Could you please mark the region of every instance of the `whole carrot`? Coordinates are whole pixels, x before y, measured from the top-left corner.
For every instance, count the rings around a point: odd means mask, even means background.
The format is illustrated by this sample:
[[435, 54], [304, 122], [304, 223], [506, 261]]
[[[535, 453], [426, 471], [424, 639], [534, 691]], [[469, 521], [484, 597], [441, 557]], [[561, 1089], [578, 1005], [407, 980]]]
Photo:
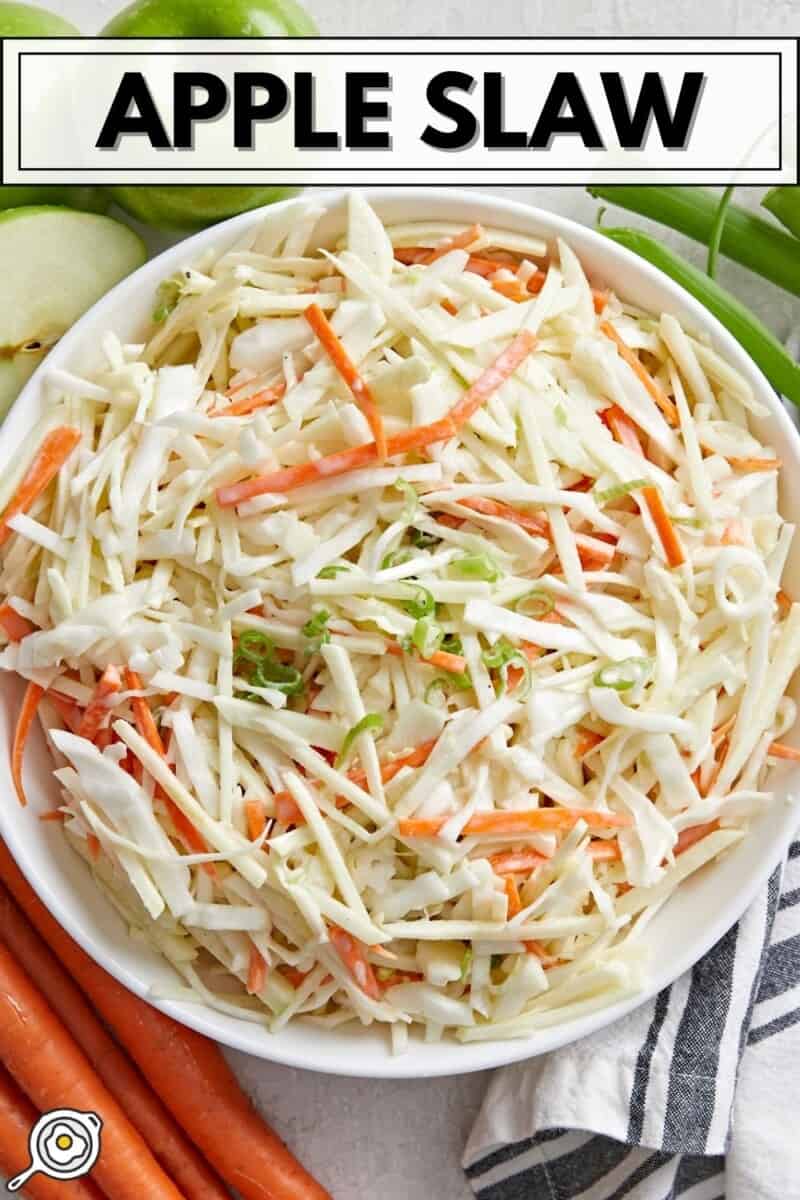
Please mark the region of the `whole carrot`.
[[147, 1145], [130, 1123], [114, 1098], [99, 1079], [81, 1050], [67, 1032], [3, 943], [0, 947], [0, 1058], [10, 1074], [41, 1112], [64, 1107], [95, 1113], [103, 1120], [102, 1150], [93, 1172], [99, 1184], [113, 1200], [182, 1200], [181, 1194], [153, 1157]]
[[[220, 1173], [223, 1179], [247, 1200], [331, 1200], [329, 1195], [305, 1170], [251, 1106], [217, 1046], [138, 999], [103, 970], [66, 934], [28, 885], [5, 846], [0, 843], [0, 877], [33, 924], [87, 996], [181, 1126]], [[141, 1190], [140, 1195], [152, 1200], [156, 1194]]]
[[84, 1053], [103, 1082], [187, 1200], [229, 1200], [228, 1192], [165, 1108], [161, 1101], [105, 1029], [68, 973], [11, 899], [5, 888], [0, 885], [0, 937], [37, 988], [48, 1000], [56, 1015]]
[[[20, 1091], [5, 1071], [0, 1068], [0, 1173], [10, 1178], [25, 1169], [29, 1163], [28, 1135], [40, 1115], [24, 1094]], [[25, 1195], [32, 1200], [101, 1200], [101, 1191], [89, 1180], [57, 1181], [37, 1173], [25, 1185]]]

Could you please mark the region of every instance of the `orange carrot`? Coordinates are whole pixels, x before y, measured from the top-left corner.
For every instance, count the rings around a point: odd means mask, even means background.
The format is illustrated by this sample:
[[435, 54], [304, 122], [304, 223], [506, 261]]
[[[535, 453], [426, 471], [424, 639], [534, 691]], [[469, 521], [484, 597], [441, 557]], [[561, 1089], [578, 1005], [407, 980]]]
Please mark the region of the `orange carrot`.
[[743, 523], [737, 519], [732, 519], [726, 522], [720, 541], [721, 545], [742, 545], [746, 544], [744, 528]]
[[227, 1200], [227, 1192], [149, 1086], [106, 1030], [69, 974], [12, 901], [5, 888], [0, 885], [0, 937], [37, 989], [46, 997], [55, 1014], [86, 1056], [96, 1072], [150, 1148], [156, 1159], [175, 1182], [187, 1200]]
[[111, 709], [109, 703], [110, 698], [121, 690], [122, 681], [119, 672], [115, 666], [109, 664], [97, 684], [86, 708], [78, 731], [78, 735], [93, 741], [98, 733], [106, 727], [111, 715]]
[[102, 851], [102, 847], [99, 839], [92, 831], [87, 834], [87, 845], [90, 857], [95, 862], [99, 861]]
[[[659, 489], [650, 485], [641, 489], [642, 500], [646, 505], [657, 530], [668, 564], [672, 567], [681, 566], [685, 560], [684, 552], [674, 526], [671, 521], [665, 507]], [[615, 405], [601, 413], [603, 419], [619, 442], [640, 455], [645, 456], [634, 424], [622, 410]]]
[[460, 506], [482, 514], [503, 519], [519, 526], [529, 532], [538, 536], [549, 537], [549, 524], [546, 518], [517, 510], [512, 507], [495, 500], [479, 497], [466, 497], [457, 502]]
[[308, 972], [304, 972], [293, 966], [284, 963], [279, 969], [281, 975], [296, 989], [300, 987], [306, 979]]
[[536, 342], [535, 336], [527, 330], [521, 330], [509, 345], [466, 391], [460, 400], [449, 410], [448, 417], [457, 425], [464, 425], [481, 408], [488, 398], [498, 390], [513, 374], [534, 349]]
[[25, 746], [31, 727], [36, 716], [40, 701], [44, 693], [44, 688], [37, 684], [29, 682], [27, 686], [22, 706], [16, 723], [12, 747], [12, 774], [18, 799], [23, 808], [27, 803], [24, 789], [23, 776], [23, 763]]
[[685, 555], [674, 526], [667, 512], [659, 489], [653, 486], [648, 486], [642, 489], [642, 495], [655, 525], [669, 566], [675, 568], [685, 563]]
[[263, 989], [266, 983], [267, 975], [267, 965], [265, 959], [256, 947], [251, 944], [246, 990], [249, 994], [258, 995]]
[[[135, 996], [99, 967], [61, 928], [29, 886], [4, 845], [0, 844], [0, 876], [45, 942], [57, 955], [68, 972], [89, 998], [93, 1007], [126, 1049], [164, 1104], [229, 1186], [237, 1189], [245, 1200], [330, 1200], [328, 1193], [309, 1176], [250, 1105], [216, 1044], [171, 1019]], [[157, 1196], [140, 1185], [137, 1196], [153, 1200]]]
[[[208, 853], [208, 847], [205, 840], [189, 819], [159, 785], [155, 792], [164, 802], [176, 831], [190, 850], [196, 853]], [[133, 697], [131, 701], [136, 726], [139, 733], [149, 745], [162, 759], [166, 760], [165, 747], [149, 706], [144, 697]], [[125, 686], [128, 691], [142, 691], [142, 682], [138, 674], [129, 668], [124, 668]], [[201, 865], [206, 874], [216, 878], [217, 873], [215, 863], [206, 863]]]
[[246, 801], [244, 807], [249, 839], [254, 841], [261, 837], [265, 832], [267, 820], [266, 809], [263, 801], [259, 799], [251, 799]]
[[579, 728], [579, 738], [576, 744], [575, 754], [578, 759], [582, 759], [587, 754], [605, 740], [604, 735], [599, 734], [591, 730]]
[[458, 309], [452, 301], [446, 298], [441, 301], [440, 306], [445, 311], [452, 316], [458, 316]]
[[679, 422], [677, 407], [647, 371], [635, 353], [620, 336], [609, 321], [600, 322], [600, 329], [616, 346], [620, 356], [632, 369], [649, 394], [666, 418], [670, 425], [677, 426]]
[[780, 612], [784, 617], [788, 614], [792, 607], [793, 602], [792, 599], [786, 591], [781, 588], [776, 595], [776, 603]]
[[285, 381], [281, 381], [270, 387], [262, 389], [248, 396], [242, 398], [225, 407], [216, 409], [209, 413], [209, 417], [237, 416], [246, 415], [261, 408], [270, 406], [282, 399], [286, 391]]
[[616, 839], [596, 839], [590, 842], [588, 850], [590, 856], [596, 861], [617, 861], [621, 859], [621, 849]]
[[375, 439], [377, 458], [380, 463], [387, 457], [387, 442], [382, 416], [371, 392], [321, 308], [316, 304], [310, 304], [303, 314], [330, 358], [335, 368], [350, 390], [358, 406], [366, 418]]
[[0, 606], [0, 626], [10, 642], [19, 642], [32, 633], [36, 631], [36, 626], [18, 613], [7, 603]]
[[[380, 766], [382, 782], [389, 783], [405, 766], [414, 768], [425, 764], [437, 741], [433, 739], [420, 744], [414, 749]], [[282, 823], [298, 825], [305, 823], [305, 817], [288, 791], [275, 794], [274, 803], [277, 817]], [[353, 768], [346, 773], [348, 780], [363, 788], [367, 781], [366, 771], [362, 768]], [[337, 797], [337, 807], [344, 807], [350, 803], [345, 797]]]
[[0, 1057], [9, 1072], [39, 1110], [70, 1108], [97, 1113], [103, 1121], [102, 1149], [93, 1174], [102, 1188], [117, 1200], [139, 1200], [144, 1194], [150, 1200], [181, 1200], [180, 1193], [155, 1160], [145, 1142], [129, 1121], [115, 1099], [98, 1078], [81, 1050], [67, 1032], [4, 944], [0, 944]]
[[[465, 836], [476, 834], [494, 835], [570, 829], [582, 819], [591, 828], [608, 828], [631, 825], [631, 818], [623, 814], [597, 810], [560, 807], [549, 807], [532, 810], [495, 810], [477, 813], [465, 824], [463, 832]], [[401, 819], [398, 823], [398, 835], [403, 838], [437, 836], [449, 817]]]
[[[287, 492], [304, 485], [343, 474], [370, 465], [378, 458], [375, 441], [349, 448], [300, 465], [281, 469], [270, 475], [257, 477], [217, 489], [216, 498], [221, 507], [231, 507], [266, 492]], [[447, 416], [429, 425], [413, 427], [387, 439], [387, 457], [402, 454], [454, 437], [458, 429]]]
[[[0, 1067], [0, 1173], [9, 1179], [25, 1170], [30, 1162], [28, 1137], [40, 1114], [4, 1071]], [[59, 1181], [38, 1173], [25, 1184], [25, 1195], [31, 1200], [101, 1200], [101, 1195], [95, 1184], [88, 1180]]]
[[800, 750], [794, 747], [778, 742], [773, 742], [769, 747], [768, 754], [773, 757], [791, 761], [800, 761]]
[[782, 461], [777, 458], [739, 457], [732, 457], [728, 456], [727, 461], [735, 471], [736, 470], [747, 473], [778, 470], [782, 467]]
[[522, 909], [522, 903], [517, 886], [512, 876], [508, 875], [505, 879], [505, 890], [508, 901], [507, 912], [507, 919], [511, 921]]
[[330, 925], [329, 934], [332, 945], [360, 989], [369, 997], [376, 1000], [381, 997], [381, 991], [372, 967], [367, 958], [366, 948], [349, 934], [335, 925]]
[[82, 438], [79, 430], [67, 427], [58, 427], [46, 436], [37, 454], [23, 479], [3, 513], [0, 523], [0, 545], [4, 544], [12, 532], [8, 525], [9, 519], [18, 514], [27, 512], [39, 496], [43, 493]]
[[[482, 374], [444, 418], [429, 425], [412, 427], [387, 439], [386, 456], [391, 457], [449, 439], [457, 434], [458, 430], [513, 373], [534, 348], [536, 338], [524, 330]], [[378, 455], [376, 443], [372, 442], [331, 454], [298, 466], [284, 468], [269, 475], [257, 477], [217, 489], [215, 498], [221, 507], [231, 507], [266, 492], [284, 493], [317, 480], [331, 478], [368, 465], [376, 460]]]
[[491, 284], [493, 290], [509, 299], [519, 303], [530, 299], [531, 293], [522, 284], [517, 278], [510, 280], [494, 280]]
[[674, 855], [679, 855], [720, 827], [719, 820], [709, 822], [686, 828], [679, 835], [673, 851]]
[[488, 860], [494, 873], [499, 876], [505, 876], [515, 874], [528, 874], [547, 861], [546, 857], [538, 851], [531, 849], [526, 850], [510, 851], [489, 855]]
[[454, 249], [466, 249], [483, 236], [483, 230], [480, 224], [474, 224], [459, 234], [445, 238], [433, 249], [423, 261], [425, 265], [429, 265]]
[[466, 670], [467, 665], [466, 660], [463, 656], [445, 651], [436, 651], [428, 657], [423, 659], [424, 662], [453, 674], [463, 674]]
[[83, 712], [76, 702], [53, 691], [47, 691], [46, 696], [47, 700], [55, 707], [67, 728], [77, 734], [83, 719]]

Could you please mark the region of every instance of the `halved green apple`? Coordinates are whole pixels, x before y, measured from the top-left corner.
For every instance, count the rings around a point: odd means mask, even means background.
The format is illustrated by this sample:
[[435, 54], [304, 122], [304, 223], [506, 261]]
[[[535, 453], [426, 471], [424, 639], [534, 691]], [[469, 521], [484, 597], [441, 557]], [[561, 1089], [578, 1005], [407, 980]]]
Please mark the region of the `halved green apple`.
[[0, 213], [0, 420], [5, 414], [22, 387], [54, 343], [93, 304], [114, 285], [145, 261], [147, 254], [143, 241], [128, 227], [108, 217], [56, 207], [33, 207], [13, 209]]

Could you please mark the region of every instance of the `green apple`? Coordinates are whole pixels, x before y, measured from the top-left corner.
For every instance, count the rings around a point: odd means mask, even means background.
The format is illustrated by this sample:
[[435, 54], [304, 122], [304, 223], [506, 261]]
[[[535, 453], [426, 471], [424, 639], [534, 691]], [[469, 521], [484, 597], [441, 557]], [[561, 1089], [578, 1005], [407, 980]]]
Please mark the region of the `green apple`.
[[[56, 185], [0, 185], [0, 210], [26, 205], [61, 204], [84, 210], [102, 212], [107, 208], [110, 201], [108, 195], [97, 188], [87, 187], [64, 187]], [[17, 36], [40, 37], [79, 36], [79, 29], [59, 16], [39, 7], [25, 4], [0, 2], [0, 37], [13, 37]]]
[[24, 383], [62, 334], [96, 301], [115, 284], [143, 263], [148, 255], [141, 239], [124, 225], [108, 217], [45, 206], [12, 209], [0, 214], [0, 419], [7, 411]]
[[112, 37], [222, 38], [300, 36], [315, 36], [319, 32], [312, 17], [294, 0], [135, 0], [104, 27], [99, 36]]
[[80, 31], [66, 19], [37, 6], [20, 3], [2, 2], [0, 6], [0, 37], [61, 37], [80, 36]]
[[[137, 0], [110, 21], [100, 33], [107, 37], [234, 38], [253, 37], [314, 36], [319, 32], [312, 17], [294, 0]], [[199, 229], [242, 212], [278, 201], [294, 194], [299, 189], [287, 187], [177, 185], [145, 186], [116, 186], [111, 189], [114, 199], [126, 211], [144, 223], [160, 228], [183, 230]]]

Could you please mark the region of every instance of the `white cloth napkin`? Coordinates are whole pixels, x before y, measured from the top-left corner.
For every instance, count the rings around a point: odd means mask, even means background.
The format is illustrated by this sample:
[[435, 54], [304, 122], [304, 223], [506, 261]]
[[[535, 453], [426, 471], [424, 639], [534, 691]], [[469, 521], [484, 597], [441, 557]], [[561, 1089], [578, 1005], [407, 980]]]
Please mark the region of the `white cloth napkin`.
[[796, 1122], [800, 1052], [800, 841], [795, 841], [785, 865], [775, 871], [763, 893], [742, 918], [690, 972], [626, 1018], [565, 1049], [496, 1072], [465, 1150], [463, 1162], [471, 1187], [481, 1200], [730, 1200], [789, 1200], [800, 1197], [800, 1136], [792, 1127]]

